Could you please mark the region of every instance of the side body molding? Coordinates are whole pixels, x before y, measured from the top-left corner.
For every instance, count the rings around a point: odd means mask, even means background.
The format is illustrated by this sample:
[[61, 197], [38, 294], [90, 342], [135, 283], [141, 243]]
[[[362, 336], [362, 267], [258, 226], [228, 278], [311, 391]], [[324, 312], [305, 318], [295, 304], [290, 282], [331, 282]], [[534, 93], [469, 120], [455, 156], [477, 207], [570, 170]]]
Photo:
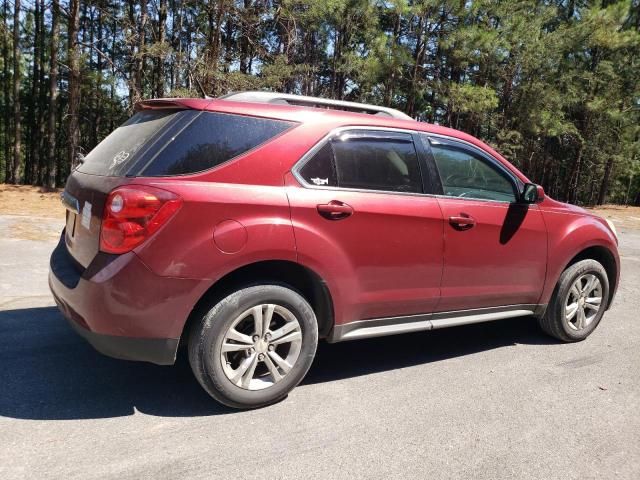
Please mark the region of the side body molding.
[[541, 315], [546, 310], [546, 305], [535, 305], [515, 305], [449, 312], [441, 312], [428, 314], [374, 319], [358, 321], [336, 326], [329, 339], [331, 343], [352, 340], [436, 329], [520, 317]]

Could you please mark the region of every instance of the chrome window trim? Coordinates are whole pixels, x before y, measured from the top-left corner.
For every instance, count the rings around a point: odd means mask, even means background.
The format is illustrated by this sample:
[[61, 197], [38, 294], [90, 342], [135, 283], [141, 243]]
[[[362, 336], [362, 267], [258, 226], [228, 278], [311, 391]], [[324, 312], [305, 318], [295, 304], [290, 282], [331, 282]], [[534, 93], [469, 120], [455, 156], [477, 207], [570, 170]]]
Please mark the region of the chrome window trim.
[[333, 129], [325, 135], [304, 154], [294, 165], [291, 170], [294, 177], [304, 188], [317, 190], [340, 191], [394, 195], [415, 196], [451, 199], [509, 205], [513, 202], [489, 199], [482, 199], [470, 197], [455, 197], [433, 193], [399, 192], [385, 190], [363, 189], [348, 188], [336, 186], [320, 186], [309, 184], [299, 172], [306, 164], [328, 141], [344, 132], [352, 130], [362, 130], [377, 131], [415, 135], [425, 135], [429, 140], [429, 137], [436, 137], [462, 144], [471, 148], [506, 173], [516, 186], [521, 182], [513, 173], [498, 160], [470, 142], [455, 137], [418, 130], [389, 127], [357, 125], [339, 127]]

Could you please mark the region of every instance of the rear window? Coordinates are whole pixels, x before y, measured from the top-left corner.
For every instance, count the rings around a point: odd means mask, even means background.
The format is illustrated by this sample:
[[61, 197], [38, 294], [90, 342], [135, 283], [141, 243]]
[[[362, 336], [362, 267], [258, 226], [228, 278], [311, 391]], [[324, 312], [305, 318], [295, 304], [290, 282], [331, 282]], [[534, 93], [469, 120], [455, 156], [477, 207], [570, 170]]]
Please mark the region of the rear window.
[[179, 113], [174, 110], [150, 110], [138, 112], [127, 121], [109, 135], [88, 154], [78, 169], [80, 172], [98, 175], [120, 176], [127, 173], [137, 155], [152, 138]]
[[79, 168], [81, 172], [102, 175], [168, 176], [195, 173], [209, 169], [234, 158], [264, 143], [292, 127], [294, 123], [248, 116], [191, 110], [173, 111], [145, 111], [137, 113], [128, 121], [112, 133], [91, 152]]
[[282, 121], [245, 116], [207, 112], [202, 112], [185, 128], [168, 142], [161, 152], [151, 159], [147, 165], [143, 166], [140, 175], [147, 176], [157, 176], [187, 174], [206, 170], [225, 162], [258, 146], [278, 135], [291, 127], [293, 123]]

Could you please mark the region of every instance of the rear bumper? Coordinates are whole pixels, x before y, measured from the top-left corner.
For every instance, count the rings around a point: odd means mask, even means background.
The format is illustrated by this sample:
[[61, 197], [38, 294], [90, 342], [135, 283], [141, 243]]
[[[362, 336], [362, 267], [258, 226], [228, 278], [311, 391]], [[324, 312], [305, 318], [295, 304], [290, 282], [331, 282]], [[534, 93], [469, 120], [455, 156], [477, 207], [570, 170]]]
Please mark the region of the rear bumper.
[[173, 365], [183, 327], [193, 307], [206, 288], [204, 281], [156, 276], [133, 252], [107, 259], [98, 257], [87, 269], [83, 270], [77, 266], [67, 250], [63, 235], [51, 257], [49, 280], [50, 289], [59, 308], [76, 332], [86, 339], [95, 349], [106, 355], [121, 359], [145, 361], [162, 365]]
[[[65, 315], [70, 326], [99, 352], [107, 356], [119, 359], [128, 360], [143, 361], [161, 365], [172, 365], [175, 361], [179, 339], [141, 338], [106, 335], [92, 332], [82, 327], [73, 321], [70, 315]], [[60, 309], [63, 313], [66, 309], [56, 300]]]

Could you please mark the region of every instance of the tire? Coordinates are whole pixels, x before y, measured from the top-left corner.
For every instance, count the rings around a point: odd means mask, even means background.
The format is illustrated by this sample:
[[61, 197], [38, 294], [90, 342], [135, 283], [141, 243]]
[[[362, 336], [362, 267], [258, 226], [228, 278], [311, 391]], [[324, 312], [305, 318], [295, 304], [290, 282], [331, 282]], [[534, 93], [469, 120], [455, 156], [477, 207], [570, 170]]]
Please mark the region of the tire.
[[234, 292], [213, 306], [190, 332], [188, 347], [190, 364], [196, 378], [205, 390], [217, 401], [232, 408], [245, 409], [262, 407], [282, 400], [297, 386], [307, 373], [314, 359], [318, 340], [318, 330], [316, 317], [309, 303], [297, 292], [284, 286], [268, 284], [248, 287]]
[[[561, 275], [545, 314], [538, 320], [543, 331], [555, 338], [564, 342], [576, 342], [584, 340], [595, 330], [607, 308], [609, 295], [609, 285], [607, 273], [600, 263], [591, 259], [587, 259], [578, 262], [568, 267]], [[599, 284], [599, 289], [595, 288], [589, 292], [584, 293], [589, 287], [589, 283], [594, 276]], [[593, 306], [597, 306], [596, 299], [600, 298], [598, 310], [594, 311]], [[585, 312], [581, 317], [580, 310]], [[577, 290], [573, 289], [575, 284]]]

